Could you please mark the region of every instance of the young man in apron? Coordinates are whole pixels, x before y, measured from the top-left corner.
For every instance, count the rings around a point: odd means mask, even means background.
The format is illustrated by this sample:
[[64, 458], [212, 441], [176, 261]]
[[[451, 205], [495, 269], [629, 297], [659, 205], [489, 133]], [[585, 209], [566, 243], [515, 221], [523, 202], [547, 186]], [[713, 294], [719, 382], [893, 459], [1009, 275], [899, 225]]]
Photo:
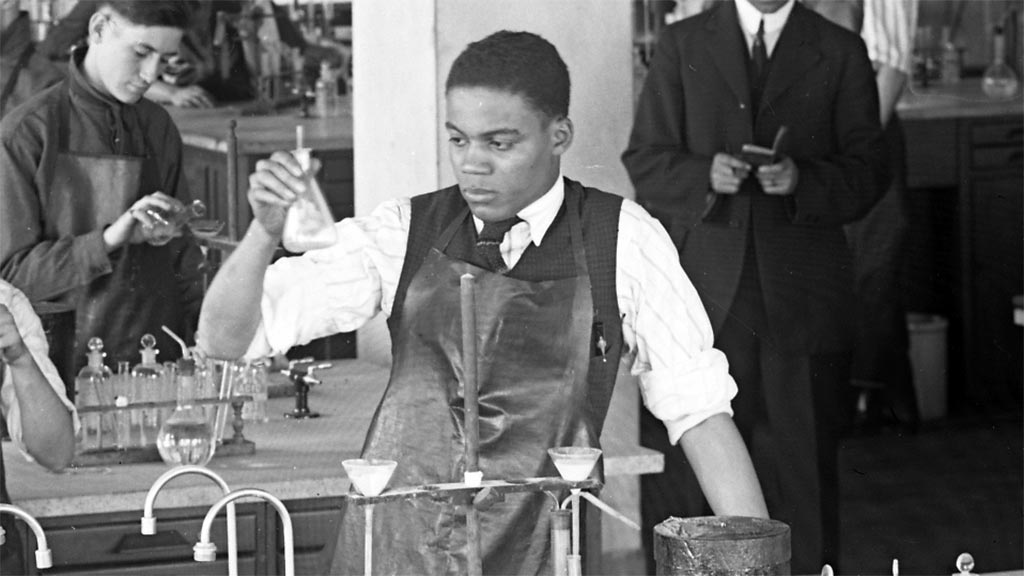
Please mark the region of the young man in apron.
[[[65, 387], [47, 353], [47, 343], [43, 329], [27, 298], [9, 283], [0, 280], [0, 405], [14, 444], [30, 459], [51, 470], [61, 470], [70, 463], [74, 453], [75, 436], [78, 426], [77, 413], [65, 394]], [[27, 574], [20, 552], [21, 545], [13, 515], [0, 516], [6, 539], [0, 551], [0, 564], [6, 574]], [[7, 491], [2, 451], [0, 451], [0, 502], [12, 503]]]
[[[285, 211], [302, 187], [299, 165], [287, 151], [260, 162], [250, 180], [249, 198], [256, 217], [245, 238], [211, 285], [200, 321], [200, 346], [218, 358], [280, 351], [317, 336], [356, 328], [379, 311], [388, 314], [394, 360], [390, 380], [366, 438], [363, 456], [398, 460], [392, 486], [459, 481], [465, 469], [459, 281], [464, 272], [475, 276], [478, 343], [480, 467], [486, 478], [515, 478], [557, 475], [545, 449], [561, 445], [598, 446], [621, 354], [630, 357], [648, 405], [665, 420], [672, 443], [678, 442], [703, 475], [703, 488], [717, 513], [766, 517], [766, 509], [750, 460], [730, 416], [730, 401], [736, 390], [723, 355], [712, 348], [708, 321], [665, 231], [635, 203], [561, 177], [560, 158], [572, 145], [568, 72], [555, 47], [528, 32], [499, 32], [471, 45], [455, 60], [446, 85], [448, 146], [458, 185], [429, 194], [385, 202], [368, 216], [346, 220], [336, 225], [341, 237], [335, 246], [268, 264], [281, 236]], [[374, 569], [389, 574], [467, 573], [466, 518], [446, 502], [409, 501], [377, 506], [379, 542]], [[549, 497], [539, 493], [509, 496], [480, 513], [483, 573], [549, 574]], [[362, 515], [354, 510], [345, 513], [331, 574], [362, 572]]]
[[154, 214], [180, 209], [189, 196], [182, 170], [182, 146], [179, 133], [165, 109], [141, 97], [176, 52], [190, 13], [185, 2], [104, 2], [89, 20], [89, 45], [71, 55], [68, 77], [6, 116], [0, 127], [0, 276], [22, 290], [35, 305], [76, 310], [75, 360], [84, 365], [85, 344], [92, 336], [103, 338], [108, 361], [137, 360], [140, 337], [147, 332], [155, 335], [164, 358], [174, 358], [180, 349], [161, 329], [162, 324], [188, 339], [197, 317], [201, 296], [200, 251], [190, 236], [181, 236], [163, 244], [153, 233]]

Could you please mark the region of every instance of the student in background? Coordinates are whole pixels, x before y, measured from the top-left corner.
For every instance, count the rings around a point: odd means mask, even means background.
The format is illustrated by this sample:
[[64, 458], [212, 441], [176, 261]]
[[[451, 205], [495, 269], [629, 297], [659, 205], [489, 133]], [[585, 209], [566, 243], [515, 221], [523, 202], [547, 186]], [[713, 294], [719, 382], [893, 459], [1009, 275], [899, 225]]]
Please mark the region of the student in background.
[[44, 89], [60, 81], [64, 76], [61, 70], [36, 51], [36, 47], [32, 39], [31, 21], [28, 12], [20, 11], [19, 0], [0, 0], [0, 119], [4, 116], [7, 112]]

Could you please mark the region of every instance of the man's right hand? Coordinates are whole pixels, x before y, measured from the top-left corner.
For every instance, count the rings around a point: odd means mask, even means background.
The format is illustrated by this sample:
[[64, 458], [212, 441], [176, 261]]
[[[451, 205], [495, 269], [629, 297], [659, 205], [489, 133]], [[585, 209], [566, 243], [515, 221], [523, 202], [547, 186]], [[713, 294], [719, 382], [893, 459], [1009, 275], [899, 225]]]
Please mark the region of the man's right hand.
[[[279, 239], [282, 234], [287, 210], [300, 195], [306, 192], [307, 185], [302, 167], [293, 155], [287, 151], [277, 151], [269, 159], [261, 160], [256, 163], [256, 171], [249, 176], [250, 187], [248, 193], [248, 198], [255, 218], [268, 234]], [[312, 173], [319, 170], [319, 162], [313, 158]]]
[[22, 338], [12, 314], [5, 305], [0, 304], [0, 362], [13, 365], [27, 358], [32, 358]]
[[726, 153], [717, 153], [713, 159], [710, 172], [710, 184], [713, 192], [724, 194], [736, 194], [739, 190], [743, 180], [747, 178], [751, 170], [750, 164]]
[[103, 231], [103, 239], [109, 252], [128, 244], [136, 244], [156, 239], [155, 224], [167, 224], [160, 214], [169, 214], [182, 210], [183, 206], [180, 201], [161, 192], [154, 192], [138, 200], [112, 224]]

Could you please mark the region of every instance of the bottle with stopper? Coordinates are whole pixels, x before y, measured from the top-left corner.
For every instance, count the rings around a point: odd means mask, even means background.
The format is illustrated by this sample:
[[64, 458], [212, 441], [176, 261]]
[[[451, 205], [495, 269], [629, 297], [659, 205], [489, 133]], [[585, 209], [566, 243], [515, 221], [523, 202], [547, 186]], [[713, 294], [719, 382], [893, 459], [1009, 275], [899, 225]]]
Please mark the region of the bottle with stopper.
[[[159, 350], [155, 347], [157, 342], [155, 337], [151, 334], [144, 334], [140, 340], [141, 347], [140, 352], [141, 362], [133, 367], [131, 373], [134, 397], [138, 402], [156, 402], [162, 400], [161, 391], [165, 384], [166, 378], [164, 367], [156, 360]], [[140, 445], [147, 445], [151, 439], [155, 440], [156, 434], [160, 428], [159, 411], [156, 407], [132, 412], [132, 425], [138, 427], [140, 434]]]
[[306, 189], [287, 210], [282, 239], [285, 249], [295, 254], [310, 250], [328, 247], [334, 244], [337, 238], [332, 215], [311, 167], [312, 162], [311, 149], [304, 147], [304, 135], [302, 125], [296, 127], [297, 148], [292, 152], [304, 170]]
[[[103, 340], [94, 336], [88, 341], [87, 364], [79, 372], [76, 378], [75, 385], [76, 390], [75, 399], [76, 408], [80, 409], [93, 406], [107, 405], [111, 404], [109, 389], [111, 384], [112, 372], [104, 363]], [[84, 450], [103, 448], [103, 432], [105, 423], [102, 412], [92, 412], [83, 415], [81, 431], [80, 448]]]

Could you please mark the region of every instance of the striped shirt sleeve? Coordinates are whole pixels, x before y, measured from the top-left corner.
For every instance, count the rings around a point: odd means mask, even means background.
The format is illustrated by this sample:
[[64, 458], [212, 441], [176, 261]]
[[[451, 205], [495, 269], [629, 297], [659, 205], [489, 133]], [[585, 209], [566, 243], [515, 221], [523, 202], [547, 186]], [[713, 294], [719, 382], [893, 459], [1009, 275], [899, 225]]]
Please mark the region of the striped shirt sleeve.
[[910, 76], [914, 34], [916, 29], [918, 12], [918, 0], [864, 0], [864, 9], [862, 31], [861, 35], [866, 45], [870, 59], [877, 64], [882, 64], [899, 70]]
[[686, 431], [718, 412], [732, 415], [731, 401], [737, 392], [736, 384], [729, 374], [726, 356], [714, 347], [712, 329], [704, 307], [696, 290], [680, 266], [676, 248], [661, 224], [633, 201], [623, 200], [617, 250], [617, 293], [620, 312], [623, 316], [623, 342], [632, 355], [631, 372], [638, 377], [644, 403], [653, 414], [665, 423], [670, 441], [675, 444]]

